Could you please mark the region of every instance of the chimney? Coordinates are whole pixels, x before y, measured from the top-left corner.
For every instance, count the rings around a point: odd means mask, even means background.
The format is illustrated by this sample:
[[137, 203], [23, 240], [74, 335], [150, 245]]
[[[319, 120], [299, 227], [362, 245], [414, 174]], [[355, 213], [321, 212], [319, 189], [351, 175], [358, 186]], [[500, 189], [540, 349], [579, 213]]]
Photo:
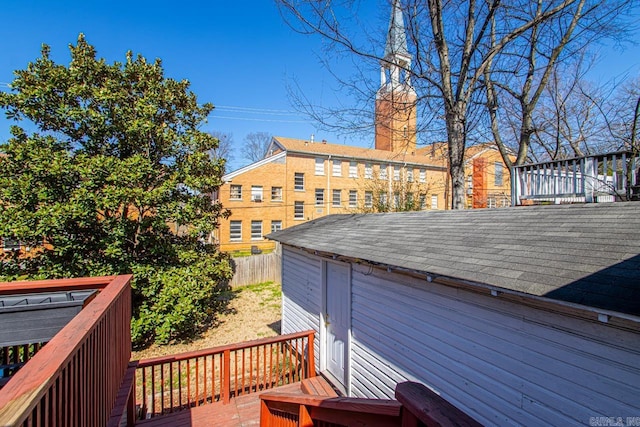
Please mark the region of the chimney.
[[327, 143], [326, 139], [322, 139], [322, 144], [326, 144]]

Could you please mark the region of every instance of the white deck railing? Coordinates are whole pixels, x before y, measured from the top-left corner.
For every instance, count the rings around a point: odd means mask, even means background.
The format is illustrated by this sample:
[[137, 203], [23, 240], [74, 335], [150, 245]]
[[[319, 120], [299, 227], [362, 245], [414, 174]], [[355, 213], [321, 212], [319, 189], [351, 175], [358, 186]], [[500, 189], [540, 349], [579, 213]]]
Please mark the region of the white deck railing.
[[533, 202], [568, 203], [575, 203], [608, 202], [626, 200], [637, 197], [640, 192], [640, 176], [639, 172], [640, 162], [638, 155], [628, 151], [622, 151], [613, 153], [518, 166], [513, 167], [511, 175], [512, 183], [512, 205], [516, 206]]

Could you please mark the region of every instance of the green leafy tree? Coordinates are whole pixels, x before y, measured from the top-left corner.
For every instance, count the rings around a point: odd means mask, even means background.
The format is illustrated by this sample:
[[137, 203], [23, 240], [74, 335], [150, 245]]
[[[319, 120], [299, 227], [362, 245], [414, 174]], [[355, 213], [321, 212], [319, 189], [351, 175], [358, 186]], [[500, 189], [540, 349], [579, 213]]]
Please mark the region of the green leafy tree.
[[16, 74], [9, 93], [0, 93], [0, 105], [10, 120], [29, 123], [24, 129], [13, 125], [9, 141], [0, 146], [0, 235], [18, 240], [32, 249], [27, 257], [12, 256], [0, 261], [0, 276], [5, 279], [74, 277], [134, 273], [133, 294], [134, 308], [132, 326], [134, 345], [143, 345], [152, 341], [166, 343], [197, 331], [213, 320], [232, 269], [228, 258], [205, 243], [221, 218], [229, 214], [219, 203], [212, 203], [211, 194], [220, 186], [225, 160], [208, 154], [216, 148], [217, 139], [198, 129], [214, 107], [210, 104], [199, 105], [187, 82], [166, 78], [159, 59], [150, 64], [144, 57], [127, 53], [125, 62], [109, 64], [96, 56], [96, 51], [80, 34], [76, 45], [70, 45], [71, 60], [68, 66], [56, 64], [49, 56], [49, 46], [43, 45], [41, 57]]

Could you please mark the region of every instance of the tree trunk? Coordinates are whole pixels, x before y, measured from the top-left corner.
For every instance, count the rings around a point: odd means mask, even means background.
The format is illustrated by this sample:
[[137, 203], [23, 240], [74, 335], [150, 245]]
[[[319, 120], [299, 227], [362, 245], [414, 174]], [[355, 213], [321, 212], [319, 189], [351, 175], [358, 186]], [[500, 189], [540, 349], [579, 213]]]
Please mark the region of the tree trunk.
[[450, 170], [452, 187], [451, 209], [465, 209], [465, 182], [464, 159], [464, 153], [466, 144], [465, 121], [465, 117], [464, 108], [458, 107], [447, 112], [448, 145]]

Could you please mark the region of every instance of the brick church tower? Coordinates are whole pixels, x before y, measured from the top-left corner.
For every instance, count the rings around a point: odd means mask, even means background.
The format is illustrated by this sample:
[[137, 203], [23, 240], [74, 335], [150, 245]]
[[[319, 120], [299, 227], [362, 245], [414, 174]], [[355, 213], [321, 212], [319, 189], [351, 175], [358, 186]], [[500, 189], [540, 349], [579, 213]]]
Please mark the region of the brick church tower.
[[410, 82], [410, 75], [411, 57], [408, 51], [403, 15], [398, 0], [393, 0], [392, 10], [384, 55], [381, 65], [381, 85], [376, 95], [375, 116], [375, 148], [394, 152], [413, 153], [416, 148], [416, 93]]

